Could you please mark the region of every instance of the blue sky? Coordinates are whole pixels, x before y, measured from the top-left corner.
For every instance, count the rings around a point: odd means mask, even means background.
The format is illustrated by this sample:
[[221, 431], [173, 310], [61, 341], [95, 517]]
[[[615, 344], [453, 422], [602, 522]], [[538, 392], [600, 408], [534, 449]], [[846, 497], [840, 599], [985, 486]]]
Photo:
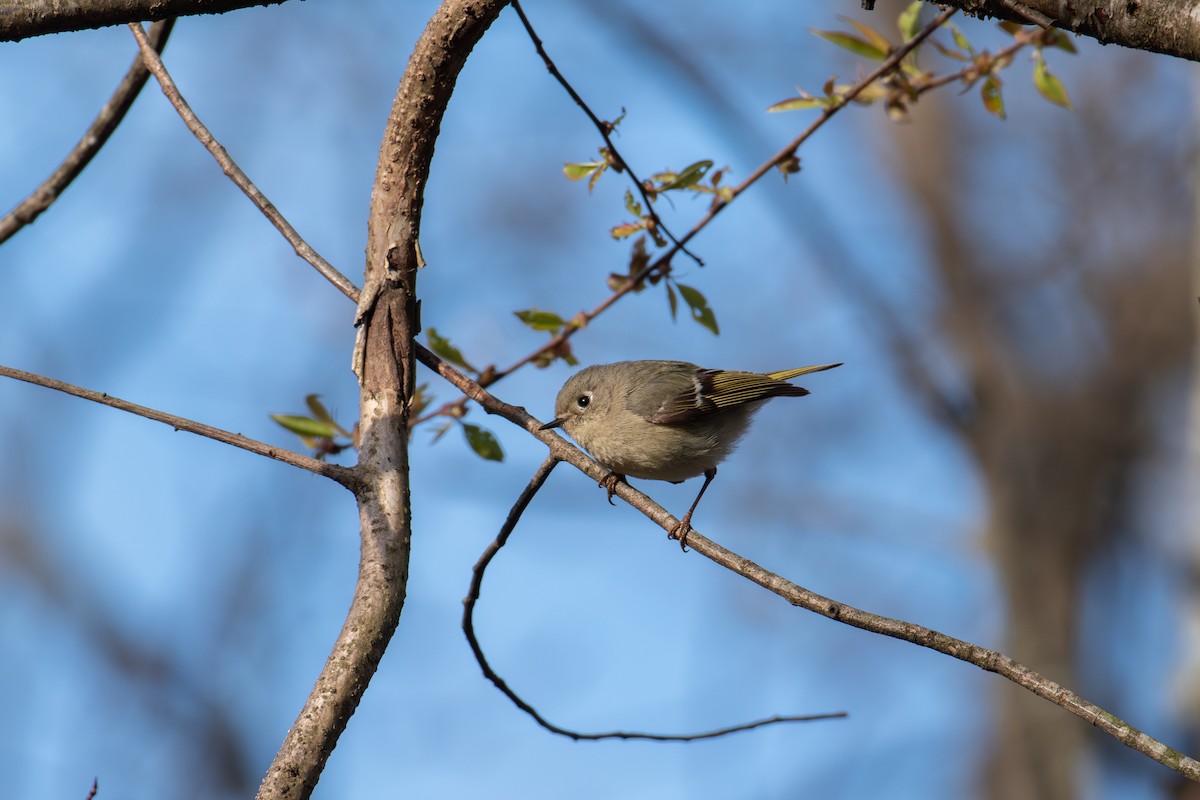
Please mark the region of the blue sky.
[[[557, 470], [488, 574], [476, 628], [495, 668], [548, 718], [569, 728], [690, 732], [781, 713], [850, 712], [847, 720], [768, 729], [699, 744], [575, 743], [545, 734], [484, 682], [457, 625], [471, 567], [544, 454], [536, 440], [473, 411], [505, 446], [504, 464], [479, 461], [453, 432], [435, 445], [423, 429], [413, 440], [414, 547], [408, 599], [397, 635], [314, 796], [682, 797], [967, 797], [988, 742], [991, 708], [1017, 689], [948, 658], [813, 617], [666, 541], [660, 530], [565, 465]], [[196, 695], [225, 710], [248, 757], [247, 773], [260, 777], [302, 703], [343, 619], [357, 564], [357, 514], [351, 495], [308, 474], [147, 421], [19, 383], [0, 383], [0, 524], [30, 531], [66, 585], [55, 599], [23, 568], [0, 569], [1, 684], [8, 723], [0, 734], [0, 795], [25, 798], [82, 797], [98, 775], [102, 797], [243, 796], [209, 776], [192, 791], [177, 782], [194, 771]], [[821, 235], [836, 240], [913, 311], [928, 309], [918, 242], [880, 164], [891, 127], [880, 110], [855, 108], [802, 150], [804, 171], [788, 184], [771, 175], [694, 240], [706, 268], [676, 262], [681, 279], [707, 294], [723, 330], [718, 338], [684, 318], [673, 323], [659, 289], [626, 299], [573, 340], [581, 363], [659, 356], [762, 371], [834, 360], [847, 366], [806, 379], [811, 397], [768, 405], [697, 511], [698, 530], [813, 591], [993, 647], [1004, 644], [999, 585], [978, 539], [984, 502], [967, 455], [909, 401], [868, 318], [831, 280]], [[298, 411], [314, 392], [348, 425], [356, 415], [351, 304], [299, 259], [214, 165], [151, 82], [110, 144], [49, 213], [0, 249], [0, 361], [281, 445], [298, 446], [267, 414]], [[622, 178], [608, 174], [593, 193], [561, 178], [562, 163], [591, 159], [600, 143], [584, 117], [546, 74], [512, 13], [505, 12], [467, 64], [439, 140], [423, 222], [422, 316], [479, 364], [513, 362], [543, 341], [510, 313], [531, 306], [570, 315], [605, 298], [605, 275], [624, 270], [629, 248], [607, 234], [622, 216]], [[323, 3], [295, 3], [180, 21], [164, 59], [195, 111], [311, 245], [360, 284], [366, 215], [381, 131], [412, 42], [435, 4], [367, 2], [351, 16]], [[642, 175], [709, 157], [741, 178], [807, 123], [809, 115], [763, 113], [799, 85], [815, 91], [832, 72], [853, 75], [852, 61], [808, 33], [858, 6], [701, 8], [671, 2], [652, 12], [651, 29], [684, 49], [720, 94], [702, 92], [584, 3], [526, 5], [551, 55], [602, 118], [628, 112], [617, 143]], [[116, 84], [134, 52], [131, 34], [120, 27], [0, 46], [0, 191], [10, 207], [50, 172]], [[1004, 128], [1068, 116], [1032, 96], [1023, 62], [1009, 80], [1010, 114], [978, 169], [984, 182], [1021, 152], [1003, 149]], [[1179, 646], [1157, 612], [1176, 604], [1169, 586], [1151, 599], [1133, 668], [1161, 687]], [[546, 419], [567, 366], [514, 374], [496, 393]], [[131, 686], [98, 642], [129, 641], [160, 660]], [[1171, 740], [1167, 695], [1134, 694], [1148, 732]], [[703, 203], [682, 198], [660, 210], [678, 232], [703, 213]], [[640, 485], [678, 514], [699, 486]], [[1153, 780], [1113, 781], [1092, 796], [1153, 797]], [[1078, 62], [1099, 65], [1128, 55], [1084, 42]], [[1044, 205], [1037, 216], [1052, 227], [1063, 210]], [[965, 20], [965, 31], [987, 40], [989, 25]], [[873, 19], [883, 29], [896, 10], [883, 3]], [[424, 373], [439, 400], [455, 392]]]

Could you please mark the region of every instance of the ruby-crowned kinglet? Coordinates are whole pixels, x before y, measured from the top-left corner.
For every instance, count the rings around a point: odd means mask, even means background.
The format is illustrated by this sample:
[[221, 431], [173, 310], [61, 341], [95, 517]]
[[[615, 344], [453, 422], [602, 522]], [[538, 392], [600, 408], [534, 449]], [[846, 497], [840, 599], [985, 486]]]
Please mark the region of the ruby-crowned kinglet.
[[705, 481], [688, 511], [669, 535], [685, 547], [692, 514], [717, 472], [717, 466], [734, 448], [748, 427], [753, 415], [769, 398], [808, 395], [809, 391], [786, 382], [794, 377], [838, 367], [840, 363], [811, 366], [765, 374], [706, 369], [687, 362], [656, 360], [622, 362], [588, 367], [568, 379], [557, 396], [554, 420], [542, 426], [542, 430], [561, 427], [611, 473], [600, 485], [607, 486], [610, 502], [615, 485], [627, 476], [677, 483], [703, 473]]

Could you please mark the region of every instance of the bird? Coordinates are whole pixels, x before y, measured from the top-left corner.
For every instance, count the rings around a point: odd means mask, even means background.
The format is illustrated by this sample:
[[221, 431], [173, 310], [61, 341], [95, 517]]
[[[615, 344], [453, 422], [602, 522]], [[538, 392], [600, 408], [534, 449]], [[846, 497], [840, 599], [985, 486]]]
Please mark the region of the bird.
[[629, 477], [678, 483], [702, 474], [705, 480], [688, 510], [668, 534], [686, 551], [693, 513], [717, 472], [717, 466], [731, 453], [747, 430], [755, 412], [771, 398], [805, 396], [810, 391], [787, 382], [793, 378], [842, 366], [842, 362], [809, 366], [767, 373], [702, 368], [690, 362], [665, 360], [640, 360], [590, 366], [569, 377], [556, 397], [554, 419], [540, 427], [544, 430], [561, 428], [610, 472], [599, 484], [607, 489], [610, 504], [616, 485]]

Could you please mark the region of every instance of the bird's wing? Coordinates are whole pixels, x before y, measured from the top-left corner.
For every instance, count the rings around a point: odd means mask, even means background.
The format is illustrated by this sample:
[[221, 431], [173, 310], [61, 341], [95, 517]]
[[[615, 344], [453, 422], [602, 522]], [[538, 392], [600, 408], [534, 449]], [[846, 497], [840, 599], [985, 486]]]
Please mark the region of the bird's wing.
[[802, 396], [808, 394], [807, 390], [792, 385], [778, 378], [754, 373], [693, 368], [672, 372], [636, 388], [630, 396], [627, 406], [629, 410], [656, 424], [683, 424], [717, 411], [780, 396]]

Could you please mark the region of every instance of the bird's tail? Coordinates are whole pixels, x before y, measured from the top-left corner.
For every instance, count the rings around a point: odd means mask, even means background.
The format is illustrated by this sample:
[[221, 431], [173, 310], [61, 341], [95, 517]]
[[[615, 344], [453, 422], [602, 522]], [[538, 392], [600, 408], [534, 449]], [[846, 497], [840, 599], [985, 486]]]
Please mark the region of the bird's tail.
[[831, 369], [842, 365], [844, 362], [809, 366], [776, 372], [768, 374], [768, 377], [777, 380], [789, 380], [807, 374]]

